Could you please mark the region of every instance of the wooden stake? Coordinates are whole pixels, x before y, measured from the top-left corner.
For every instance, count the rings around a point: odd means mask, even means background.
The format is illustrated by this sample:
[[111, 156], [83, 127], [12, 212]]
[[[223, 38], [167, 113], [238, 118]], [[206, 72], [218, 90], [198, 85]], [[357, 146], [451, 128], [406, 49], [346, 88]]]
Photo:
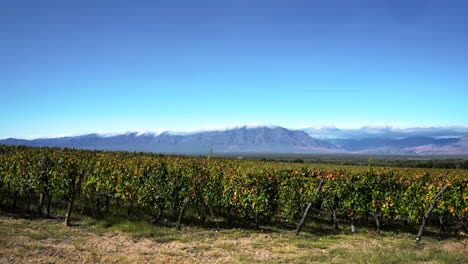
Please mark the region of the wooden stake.
[[[306, 208], [301, 219], [301, 220], [298, 225], [296, 229], [295, 234], [297, 236], [301, 230], [307, 216], [308, 212], [309, 211], [312, 204], [313, 203], [309, 203], [306, 207]], [[324, 180], [323, 177], [320, 181], [318, 186], [314, 195], [314, 197], [318, 196], [318, 195], [320, 192], [323, 185]]]
[[435, 197], [431, 205], [423, 218], [422, 222], [420, 226], [419, 231], [416, 238], [416, 242], [419, 242], [421, 239], [424, 229], [427, 220], [430, 214], [435, 207], [437, 203], [441, 198], [442, 194], [445, 192], [448, 187], [448, 185], [447, 185], [443, 187], [443, 188]]

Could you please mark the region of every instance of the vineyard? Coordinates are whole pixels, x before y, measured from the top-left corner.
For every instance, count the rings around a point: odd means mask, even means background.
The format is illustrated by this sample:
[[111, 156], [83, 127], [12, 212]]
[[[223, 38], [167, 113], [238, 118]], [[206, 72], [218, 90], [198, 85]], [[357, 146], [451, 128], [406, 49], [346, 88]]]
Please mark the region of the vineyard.
[[65, 221], [69, 226], [77, 199], [93, 202], [80, 204], [95, 215], [99, 212], [111, 213], [108, 205], [114, 200], [130, 215], [136, 207], [146, 209], [146, 217], [156, 223], [163, 214], [172, 214], [176, 220], [175, 227], [180, 228], [184, 220], [184, 214], [188, 208], [195, 208], [201, 217], [213, 217], [215, 225], [222, 219], [228, 223], [235, 219], [252, 219], [256, 227], [275, 218], [286, 219], [297, 223], [296, 234], [300, 232], [308, 212], [312, 208], [329, 215], [333, 226], [339, 228], [337, 213], [348, 220], [353, 232], [357, 224], [356, 219], [371, 215], [378, 234], [384, 222], [402, 221], [421, 225], [418, 240], [429, 218], [436, 218], [442, 231], [448, 228], [466, 231], [466, 221], [468, 217], [468, 171], [451, 169], [426, 169], [374, 168], [371, 162], [368, 167], [325, 166], [226, 159], [219, 158], [160, 155], [144, 153], [112, 152], [50, 148], [39, 148], [19, 146], [0, 146], [0, 207], [9, 204], [14, 211], [19, 200], [26, 201], [26, 211], [49, 216], [54, 206], [60, 202], [67, 205]]

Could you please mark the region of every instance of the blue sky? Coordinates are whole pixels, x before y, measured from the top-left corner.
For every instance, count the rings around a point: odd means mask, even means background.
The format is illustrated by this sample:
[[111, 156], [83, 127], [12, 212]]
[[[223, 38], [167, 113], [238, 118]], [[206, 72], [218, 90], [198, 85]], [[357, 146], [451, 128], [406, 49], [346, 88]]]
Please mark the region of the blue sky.
[[223, 124], [258, 123], [300, 128], [323, 124], [333, 124], [337, 126], [356, 126], [377, 123], [398, 126], [420, 126], [468, 123], [468, 1], [413, 0], [309, 1], [294, 0], [274, 1], [173, 0], [149, 1], [37, 1], [5, 0], [0, 2], [0, 89], [1, 95], [0, 138], [45, 136], [103, 132], [171, 129], [180, 130]]

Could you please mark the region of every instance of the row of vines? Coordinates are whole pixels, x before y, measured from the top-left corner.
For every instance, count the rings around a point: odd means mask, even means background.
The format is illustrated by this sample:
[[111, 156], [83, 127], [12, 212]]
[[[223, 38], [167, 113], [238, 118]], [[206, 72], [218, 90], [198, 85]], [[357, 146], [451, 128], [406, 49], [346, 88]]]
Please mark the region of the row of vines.
[[369, 214], [375, 217], [377, 228], [381, 226], [381, 220], [402, 217], [419, 224], [437, 195], [445, 186], [444, 192], [432, 214], [452, 216], [462, 222], [468, 218], [468, 170], [378, 168], [368, 167], [308, 167], [304, 165], [201, 157], [194, 157], [122, 152], [109, 152], [52, 148], [39, 148], [19, 146], [0, 146], [0, 203], [8, 196], [14, 201], [20, 196], [28, 200], [28, 211], [32, 200], [39, 199], [37, 209], [40, 214], [45, 209], [49, 215], [52, 200], [68, 201], [67, 224], [70, 217], [76, 196], [80, 195], [93, 200], [99, 197], [119, 198], [141, 207], [153, 208], [157, 211], [174, 210], [180, 213], [180, 220], [188, 204], [200, 204], [209, 208], [223, 208], [232, 215], [242, 216], [247, 212], [266, 217], [276, 215], [297, 219], [302, 215], [307, 205], [329, 211], [333, 216], [338, 210], [353, 220], [357, 214]]

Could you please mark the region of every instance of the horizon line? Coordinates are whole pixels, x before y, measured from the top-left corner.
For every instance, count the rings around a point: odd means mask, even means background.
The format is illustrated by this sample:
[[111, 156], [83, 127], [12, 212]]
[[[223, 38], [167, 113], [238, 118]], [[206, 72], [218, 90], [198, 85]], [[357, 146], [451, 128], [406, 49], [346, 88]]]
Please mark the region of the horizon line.
[[84, 136], [89, 135], [96, 134], [103, 137], [109, 137], [127, 134], [131, 134], [135, 133], [138, 135], [152, 134], [157, 136], [166, 132], [173, 135], [186, 135], [212, 131], [224, 131], [242, 128], [271, 127], [269, 128], [279, 127], [291, 130], [295, 130], [304, 131], [310, 135], [312, 130], [319, 133], [321, 132], [340, 131], [352, 131], [356, 132], [360, 130], [374, 130], [378, 132], [386, 131], [391, 132], [396, 132], [409, 133], [413, 130], [432, 129], [462, 129], [468, 131], [468, 124], [453, 123], [443, 124], [434, 124], [430, 125], [426, 124], [422, 125], [412, 125], [408, 123], [334, 123], [309, 125], [305, 125], [300, 127], [291, 127], [279, 125], [274, 125], [263, 123], [233, 123], [235, 124], [215, 125], [210, 125], [199, 128], [192, 128], [179, 130], [169, 129], [149, 129], [131, 130], [109, 131], [101, 131], [74, 133], [52, 134], [47, 135], [15, 136], [11, 136], [0, 138], [0, 140], [13, 139], [27, 140], [42, 139], [47, 139]]

